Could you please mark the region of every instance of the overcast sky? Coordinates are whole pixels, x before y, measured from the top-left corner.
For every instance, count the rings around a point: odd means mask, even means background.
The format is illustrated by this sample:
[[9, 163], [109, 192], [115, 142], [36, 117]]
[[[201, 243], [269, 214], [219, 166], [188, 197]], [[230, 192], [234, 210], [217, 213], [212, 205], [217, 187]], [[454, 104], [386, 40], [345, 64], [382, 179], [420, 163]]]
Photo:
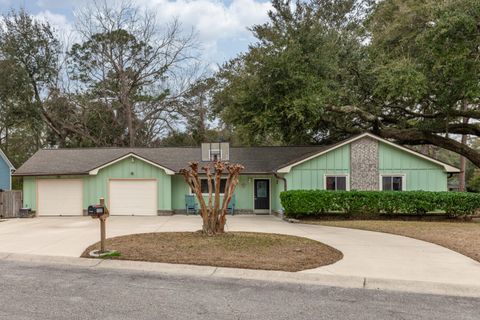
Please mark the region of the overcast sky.
[[[132, 1], [140, 7], [147, 8], [156, 12], [160, 22], [168, 22], [175, 16], [179, 19], [185, 29], [195, 28], [203, 50], [204, 63], [211, 64], [221, 63], [235, 56], [239, 53], [246, 50], [248, 45], [254, 40], [247, 28], [251, 25], [261, 23], [267, 20], [267, 12], [271, 7], [270, 1], [261, 0], [136, 0]], [[34, 16], [41, 17], [47, 20], [58, 29], [61, 37], [70, 38], [74, 28], [74, 12], [88, 4], [89, 0], [0, 0], [0, 9], [3, 14], [11, 8], [17, 9], [23, 7]]]

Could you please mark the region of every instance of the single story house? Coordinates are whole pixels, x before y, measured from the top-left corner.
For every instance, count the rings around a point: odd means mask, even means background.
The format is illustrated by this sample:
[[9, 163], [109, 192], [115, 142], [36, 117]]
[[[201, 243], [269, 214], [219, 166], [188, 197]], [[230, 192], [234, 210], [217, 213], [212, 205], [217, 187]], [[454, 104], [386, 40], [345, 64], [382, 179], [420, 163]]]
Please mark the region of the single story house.
[[[15, 176], [23, 176], [23, 205], [40, 215], [85, 215], [88, 205], [98, 203], [100, 197], [104, 197], [112, 215], [157, 215], [181, 212], [185, 209], [185, 195], [192, 194], [179, 171], [190, 161], [208, 162], [217, 159], [243, 164], [245, 168], [240, 177], [235, 194], [235, 210], [240, 211], [266, 214], [281, 211], [280, 192], [286, 189], [373, 190], [414, 190], [447, 191], [447, 179], [450, 174], [460, 172], [457, 168], [371, 134], [364, 133], [333, 145], [270, 147], [229, 147], [228, 143], [205, 143], [200, 147], [122, 148], [44, 149], [37, 152], [16, 171]], [[202, 185], [207, 190], [206, 180]]]
[[0, 190], [11, 190], [12, 184], [12, 174], [15, 170], [15, 168], [9, 160], [3, 151], [0, 148]]

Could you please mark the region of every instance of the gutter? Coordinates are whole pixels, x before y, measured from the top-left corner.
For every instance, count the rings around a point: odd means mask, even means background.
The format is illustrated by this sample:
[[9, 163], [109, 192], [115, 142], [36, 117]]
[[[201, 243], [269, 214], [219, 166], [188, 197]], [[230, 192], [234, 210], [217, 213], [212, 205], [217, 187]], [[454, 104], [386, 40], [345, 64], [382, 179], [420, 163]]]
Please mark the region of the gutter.
[[287, 181], [285, 177], [280, 176], [277, 172], [273, 172], [273, 175], [278, 179], [283, 181], [284, 183], [284, 191], [287, 191]]

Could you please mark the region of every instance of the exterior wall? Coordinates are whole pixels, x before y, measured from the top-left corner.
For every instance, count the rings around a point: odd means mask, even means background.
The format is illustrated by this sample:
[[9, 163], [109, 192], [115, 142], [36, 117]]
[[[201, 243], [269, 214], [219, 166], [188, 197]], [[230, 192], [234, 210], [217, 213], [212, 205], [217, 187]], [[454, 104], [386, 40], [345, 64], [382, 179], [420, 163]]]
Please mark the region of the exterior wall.
[[158, 184], [158, 192], [157, 196], [158, 210], [171, 210], [171, 176], [166, 174], [163, 170], [135, 158], [128, 158], [100, 170], [96, 176], [84, 176], [84, 194], [83, 205], [85, 210], [91, 204], [98, 203], [98, 199], [103, 196], [107, 204], [109, 203], [108, 186], [109, 179], [156, 179]]
[[32, 209], [34, 212], [36, 209], [36, 178], [34, 177], [24, 177], [23, 180], [23, 207]]
[[11, 175], [10, 168], [3, 158], [1, 156], [0, 159], [0, 189], [5, 190], [10, 190], [11, 188]]
[[[276, 211], [280, 209], [280, 202], [278, 189], [283, 190], [283, 182], [278, 180], [272, 175], [241, 175], [235, 191], [236, 201], [236, 210], [253, 211], [253, 186], [254, 188], [253, 179], [270, 179], [270, 188], [271, 202], [270, 204], [272, 211]], [[184, 180], [183, 176], [179, 175], [172, 176], [172, 210], [185, 210], [185, 195], [190, 193], [189, 187]], [[208, 200], [207, 195], [204, 200]], [[221, 197], [222, 201], [223, 197]]]
[[346, 145], [293, 167], [290, 172], [285, 175], [288, 186], [288, 190], [303, 189], [318, 189], [323, 190], [325, 177], [326, 174], [350, 174], [350, 144]]
[[158, 183], [158, 193], [157, 197], [158, 209], [160, 213], [172, 210], [171, 197], [171, 176], [167, 175], [163, 170], [137, 159], [132, 162], [131, 157], [100, 170], [97, 175], [93, 176], [31, 177], [24, 177], [23, 194], [23, 206], [36, 211], [36, 179], [55, 179], [78, 178], [83, 180], [83, 209], [86, 210], [89, 205], [98, 203], [100, 197], [104, 197], [107, 204], [109, 200], [108, 189], [109, 179], [156, 179]]
[[[362, 139], [356, 143], [348, 144], [293, 167], [290, 172], [283, 175], [287, 179], [288, 190], [303, 189], [324, 189], [325, 175], [332, 174], [348, 175], [350, 179], [350, 188], [360, 190], [373, 189], [378, 190], [381, 174], [400, 174], [405, 176], [406, 190], [447, 191], [447, 174], [441, 166], [381, 142], [373, 143], [371, 139]], [[36, 211], [36, 179], [51, 179], [78, 178], [83, 179], [84, 196], [83, 203], [84, 210], [91, 204], [97, 203], [100, 197], [104, 197], [108, 205], [108, 179], [156, 179], [158, 183], [158, 210], [160, 214], [174, 210], [184, 210], [186, 194], [190, 194], [190, 190], [181, 175], [167, 175], [163, 170], [137, 159], [128, 158], [105, 168], [100, 170], [96, 176], [28, 177], [24, 177], [23, 192], [23, 206]], [[284, 182], [271, 175], [241, 175], [235, 192], [236, 193], [236, 210], [253, 211], [253, 195], [254, 179], [266, 178], [270, 179], [271, 211], [281, 211], [280, 194], [284, 189]]]
[[380, 184], [380, 175], [385, 174], [397, 174], [405, 176], [406, 190], [447, 191], [447, 174], [442, 166], [436, 164], [384, 143], [375, 141], [367, 138], [346, 145], [294, 167], [286, 175], [289, 190], [302, 189], [324, 189], [325, 174], [348, 174], [350, 178], [350, 190], [379, 190]]
[[379, 141], [368, 137], [367, 137], [354, 141], [350, 145], [351, 168], [350, 185], [350, 190], [379, 190], [379, 156], [378, 149]]
[[386, 144], [379, 142], [379, 174], [378, 181], [380, 181], [380, 174], [403, 174], [405, 177], [406, 191], [424, 190], [425, 191], [448, 191], [447, 184], [447, 174], [441, 166]]

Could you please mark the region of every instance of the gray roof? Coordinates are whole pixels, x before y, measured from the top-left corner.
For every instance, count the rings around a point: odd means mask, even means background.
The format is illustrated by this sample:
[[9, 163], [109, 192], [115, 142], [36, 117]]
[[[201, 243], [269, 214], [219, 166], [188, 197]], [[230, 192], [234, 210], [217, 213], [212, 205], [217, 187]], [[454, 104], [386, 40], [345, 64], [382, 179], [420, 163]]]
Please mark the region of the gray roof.
[[[73, 175], [86, 174], [90, 171], [131, 153], [176, 172], [187, 166], [189, 161], [201, 161], [201, 149], [193, 147], [165, 147], [163, 148], [99, 148], [43, 149], [38, 151], [17, 170], [14, 175], [21, 176], [56, 175]], [[243, 173], [271, 173], [283, 165], [310, 155], [328, 148], [328, 146], [291, 146], [287, 147], [230, 147], [230, 163], [239, 163], [245, 166]]]

